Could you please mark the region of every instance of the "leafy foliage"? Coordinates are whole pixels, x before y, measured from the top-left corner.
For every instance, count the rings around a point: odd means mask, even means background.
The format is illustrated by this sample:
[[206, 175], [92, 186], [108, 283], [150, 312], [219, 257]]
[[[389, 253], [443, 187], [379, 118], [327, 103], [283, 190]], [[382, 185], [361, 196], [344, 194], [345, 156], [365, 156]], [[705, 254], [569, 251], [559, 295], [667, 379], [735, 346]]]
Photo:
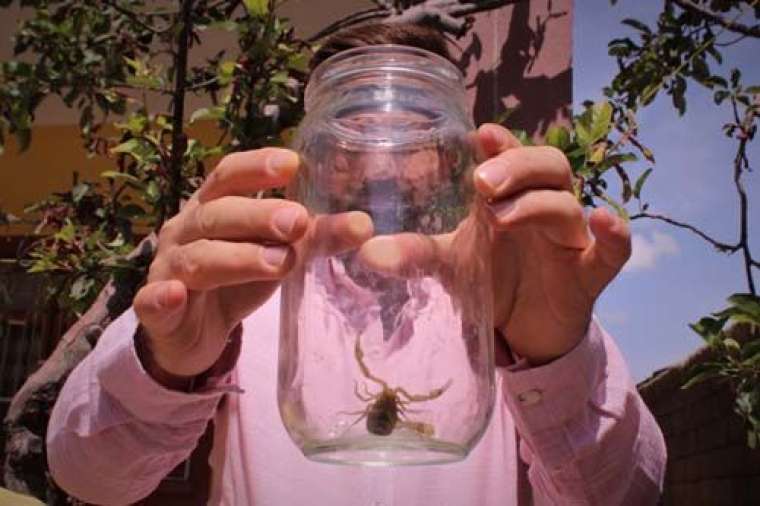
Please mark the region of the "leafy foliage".
[[[101, 182], [79, 182], [69, 192], [58, 193], [26, 210], [29, 216], [36, 217], [38, 238], [28, 250], [25, 264], [31, 272], [61, 275], [65, 282], [52, 285], [61, 305], [78, 314], [86, 308], [109, 278], [131, 267], [120, 258], [134, 247], [139, 236], [159, 227], [175, 210], [179, 200], [189, 198], [205, 177], [207, 165], [225, 153], [284, 143], [303, 112], [303, 86], [311, 50], [274, 11], [275, 2], [264, 0], [179, 3], [179, 8], [137, 0], [64, 1], [60, 0], [22, 0], [21, 5], [32, 8], [32, 18], [22, 23], [14, 37], [14, 60], [0, 63], [0, 153], [7, 135], [15, 135], [22, 151], [28, 148], [35, 111], [46, 95], [59, 95], [68, 107], [78, 110], [81, 136], [90, 156], [105, 161]], [[192, 68], [179, 55], [203, 43], [206, 33], [221, 30], [235, 34], [238, 47], [220, 52]], [[186, 127], [198, 121], [215, 121], [219, 132], [219, 140], [209, 145], [187, 136]], [[182, 117], [177, 111], [189, 93], [205, 96], [209, 104]], [[189, 6], [189, 30], [183, 40], [183, 7]], [[166, 111], [151, 111], [148, 105], [165, 103]], [[110, 122], [116, 133], [103, 134]], [[14, 3], [6, 0], [0, 7]]]
[[[760, 86], [749, 86], [744, 83], [739, 68], [721, 72], [724, 61], [722, 48], [745, 42], [756, 43], [760, 38], [760, 3], [756, 0], [667, 0], [654, 27], [635, 19], [623, 20], [637, 35], [612, 40], [608, 45], [609, 54], [617, 60], [618, 72], [605, 91], [616, 119], [631, 117], [642, 108], [648, 106], [663, 92], [670, 97], [674, 108], [681, 117], [687, 110], [686, 90], [690, 83], [711, 90], [716, 107], [727, 108], [732, 119], [721, 126], [724, 134], [736, 142], [736, 154], [729, 164], [737, 193], [739, 208], [739, 236], [734, 244], [716, 240], [694, 226], [665, 216], [649, 214], [645, 203], [633, 218], [657, 219], [693, 232], [710, 243], [720, 252], [729, 253], [741, 252], [749, 293], [732, 295], [729, 299], [730, 307], [720, 312], [703, 318], [691, 326], [715, 353], [715, 360], [698, 365], [692, 370], [686, 387], [708, 379], [722, 378], [731, 384], [735, 393], [735, 410], [747, 423], [748, 445], [754, 449], [760, 436], [760, 338], [755, 330], [753, 340], [741, 343], [731, 338], [724, 329], [725, 325], [747, 324], [757, 329], [760, 324], [760, 301], [754, 281], [754, 269], [760, 268], [760, 263], [751, 253], [749, 235], [749, 199], [742, 178], [751, 171], [747, 145], [755, 139], [760, 111]], [[640, 200], [641, 190], [652, 170], [648, 168], [637, 180], [629, 194]], [[619, 131], [625, 130], [619, 122], [614, 127]], [[746, 24], [743, 19], [753, 19], [754, 25]]]
[[[682, 388], [687, 388], [707, 380], [724, 380], [730, 383], [735, 393], [734, 411], [745, 420], [747, 428], [747, 443], [750, 448], [756, 448], [760, 440], [760, 341], [757, 337], [760, 333], [760, 299], [750, 294], [734, 294], [728, 299], [729, 305], [726, 309], [703, 318], [691, 325], [692, 329], [703, 338], [713, 353], [713, 359], [695, 365], [689, 372], [689, 378]], [[725, 329], [728, 323], [746, 325], [755, 338], [743, 342], [730, 337], [731, 333]]]

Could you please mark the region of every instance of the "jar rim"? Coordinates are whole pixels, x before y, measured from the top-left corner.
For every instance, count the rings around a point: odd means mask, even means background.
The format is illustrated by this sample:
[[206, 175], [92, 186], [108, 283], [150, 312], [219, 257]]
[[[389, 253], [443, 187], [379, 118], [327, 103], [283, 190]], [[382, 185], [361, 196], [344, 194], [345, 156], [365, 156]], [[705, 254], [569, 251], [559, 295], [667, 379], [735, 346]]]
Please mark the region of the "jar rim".
[[[464, 92], [464, 76], [454, 63], [439, 54], [413, 46], [394, 44], [379, 44], [357, 47], [338, 52], [320, 63], [312, 72], [305, 91], [305, 104], [308, 109], [316, 92], [327, 84], [354, 74], [376, 71], [389, 70], [406, 70], [435, 80], [450, 88]], [[424, 64], [412, 69], [413, 63]], [[372, 58], [367, 60], [367, 55]]]

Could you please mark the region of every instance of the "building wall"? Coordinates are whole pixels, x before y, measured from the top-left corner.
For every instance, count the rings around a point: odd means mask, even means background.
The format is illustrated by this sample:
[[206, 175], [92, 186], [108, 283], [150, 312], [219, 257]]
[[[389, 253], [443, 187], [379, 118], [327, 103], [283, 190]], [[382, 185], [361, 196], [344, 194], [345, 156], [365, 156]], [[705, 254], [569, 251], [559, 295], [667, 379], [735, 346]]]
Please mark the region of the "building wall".
[[[451, 50], [467, 74], [470, 105], [477, 123], [491, 121], [503, 115], [507, 108], [517, 108], [508, 121], [509, 125], [540, 136], [552, 122], [567, 122], [571, 100], [572, 0], [527, 0], [520, 3], [477, 15], [473, 31], [460, 40], [452, 40]], [[78, 115], [64, 106], [58, 97], [51, 96], [43, 103], [36, 116], [31, 148], [19, 155], [11, 138], [5, 155], [0, 156], [0, 208], [19, 216], [25, 207], [56, 191], [69, 189], [75, 170], [81, 180], [96, 180], [101, 172], [112, 169], [111, 161], [103, 158], [87, 158], [76, 127]], [[307, 36], [344, 15], [374, 5], [368, 0], [288, 0], [280, 13], [291, 19], [299, 34]], [[0, 11], [0, 61], [12, 59], [10, 36], [19, 20], [29, 14], [15, 6]], [[227, 34], [216, 33], [203, 40], [204, 44], [191, 52], [191, 61], [198, 61], [233, 43]], [[32, 229], [28, 226], [0, 227], [0, 236], [26, 234]], [[205, 124], [190, 132], [211, 141], [214, 131], [213, 124]], [[201, 98], [190, 97], [186, 108], [188, 114], [205, 104]], [[154, 110], [162, 104], [155, 101]]]
[[[687, 370], [695, 364], [710, 360], [712, 356], [709, 350], [703, 348], [682, 364], [661, 372], [639, 385], [639, 391], [660, 425], [665, 438], [668, 452], [668, 460], [662, 504], [666, 506], [747, 506], [760, 504], [760, 449], [750, 450], [746, 443], [746, 431], [742, 419], [733, 412], [733, 396], [728, 384], [714, 381], [708, 381], [685, 390], [680, 387], [687, 381]], [[749, 338], [745, 328], [743, 336], [745, 340]], [[755, 338], [760, 338], [760, 331], [756, 331]]]

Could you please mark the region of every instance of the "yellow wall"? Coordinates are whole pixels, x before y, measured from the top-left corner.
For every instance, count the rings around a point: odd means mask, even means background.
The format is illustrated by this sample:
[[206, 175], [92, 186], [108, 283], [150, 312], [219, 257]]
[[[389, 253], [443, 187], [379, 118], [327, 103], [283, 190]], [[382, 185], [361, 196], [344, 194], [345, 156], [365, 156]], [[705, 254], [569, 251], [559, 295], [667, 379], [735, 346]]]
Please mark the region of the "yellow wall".
[[[107, 170], [115, 170], [114, 161], [103, 157], [87, 158], [77, 127], [73, 125], [43, 125], [34, 127], [31, 147], [25, 153], [18, 153], [14, 139], [9, 139], [5, 154], [0, 157], [0, 209], [20, 217], [26, 206], [45, 198], [54, 192], [70, 190], [74, 172], [79, 172], [79, 180], [104, 181], [99, 174]], [[214, 123], [208, 122], [194, 127], [190, 135], [209, 143], [216, 139]], [[0, 226], [0, 236], [24, 234], [31, 230], [30, 225], [22, 225]]]

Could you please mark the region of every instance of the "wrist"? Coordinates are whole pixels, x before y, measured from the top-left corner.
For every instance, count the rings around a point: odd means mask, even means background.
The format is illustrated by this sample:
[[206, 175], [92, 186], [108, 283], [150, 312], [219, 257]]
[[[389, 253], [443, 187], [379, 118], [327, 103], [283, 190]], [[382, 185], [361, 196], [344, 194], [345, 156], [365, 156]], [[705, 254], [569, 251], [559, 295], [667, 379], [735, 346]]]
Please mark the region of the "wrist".
[[534, 326], [518, 326], [506, 325], [498, 328], [500, 338], [504, 339], [512, 354], [512, 359], [524, 359], [530, 367], [537, 367], [548, 364], [570, 353], [583, 339], [587, 334], [591, 320], [590, 314], [586, 320], [578, 323], [560, 326], [546, 325], [539, 324]]
[[150, 341], [143, 326], [139, 325], [134, 337], [135, 347], [138, 359], [146, 372], [153, 380], [166, 388], [177, 391], [188, 392], [192, 388], [194, 380], [196, 376], [184, 376], [175, 374], [167, 371], [159, 365], [155, 357], [154, 352], [150, 345]]

